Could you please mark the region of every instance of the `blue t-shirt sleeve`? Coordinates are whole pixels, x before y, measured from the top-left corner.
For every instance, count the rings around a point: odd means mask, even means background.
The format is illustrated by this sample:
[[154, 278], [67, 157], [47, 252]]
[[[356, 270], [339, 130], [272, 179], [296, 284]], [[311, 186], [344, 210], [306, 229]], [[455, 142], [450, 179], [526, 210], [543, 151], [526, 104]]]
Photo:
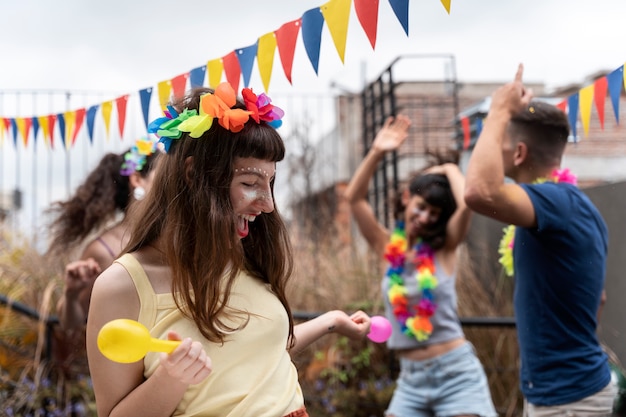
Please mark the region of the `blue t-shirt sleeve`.
[[571, 185], [561, 184], [558, 185], [552, 182], [548, 182], [540, 184], [519, 184], [525, 190], [532, 202], [535, 212], [537, 223], [537, 231], [560, 230], [565, 228], [568, 221], [568, 210], [571, 209], [571, 199], [567, 189]]

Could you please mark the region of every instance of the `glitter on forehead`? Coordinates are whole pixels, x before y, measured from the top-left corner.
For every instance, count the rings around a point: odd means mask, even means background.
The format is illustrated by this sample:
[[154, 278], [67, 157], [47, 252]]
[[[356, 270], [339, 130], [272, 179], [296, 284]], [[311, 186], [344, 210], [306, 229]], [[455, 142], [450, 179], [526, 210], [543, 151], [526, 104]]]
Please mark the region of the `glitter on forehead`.
[[234, 170], [236, 174], [237, 173], [241, 172], [242, 173], [249, 172], [258, 173], [263, 175], [268, 178], [269, 174], [266, 170], [260, 168], [252, 167], [246, 167], [244, 168], [237, 168]]

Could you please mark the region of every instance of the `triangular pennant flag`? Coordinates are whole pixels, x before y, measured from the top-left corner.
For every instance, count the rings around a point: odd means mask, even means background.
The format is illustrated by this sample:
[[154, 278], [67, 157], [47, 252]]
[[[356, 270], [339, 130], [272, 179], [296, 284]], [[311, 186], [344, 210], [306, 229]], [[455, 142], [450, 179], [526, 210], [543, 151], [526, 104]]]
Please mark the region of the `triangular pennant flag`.
[[254, 64], [254, 60], [257, 54], [258, 44], [255, 42], [254, 44], [237, 50], [237, 56], [239, 63], [240, 68], [243, 76], [244, 83], [244, 87], [249, 87], [251, 75]]
[[221, 57], [216, 59], [210, 60], [207, 62], [208, 80], [208, 85], [212, 88], [216, 88], [220, 83], [222, 79], [222, 75], [224, 70], [224, 65]]
[[65, 141], [66, 135], [66, 128], [65, 117], [63, 113], [59, 113], [58, 115], [57, 113], [57, 121], [59, 129], [62, 144], [65, 149], [66, 146], [66, 139]]
[[189, 72], [189, 80], [191, 88], [203, 87], [204, 83], [205, 75], [207, 67], [205, 66], [201, 66], [193, 69]]
[[292, 84], [292, 75], [291, 77], [294, 56], [297, 39], [301, 24], [301, 18], [284, 24], [274, 32], [276, 36], [277, 46], [284, 73], [290, 84]]
[[476, 137], [478, 138], [480, 135], [482, 131], [483, 127], [483, 119], [480, 117], [479, 116], [476, 120], [476, 125], [475, 123], [476, 131]]
[[49, 121], [48, 116], [39, 116], [38, 119], [39, 125], [42, 131], [44, 144], [48, 144], [49, 146], [50, 140], [50, 134]]
[[401, 24], [407, 36], [408, 36], [409, 32], [408, 22], [409, 0], [388, 0], [397, 18]]
[[451, 0], [441, 0], [442, 5], [443, 5], [446, 10], [448, 14], [450, 14], [451, 2]]
[[123, 140], [123, 136], [125, 124], [126, 114], [126, 109], [129, 95], [126, 95], [119, 97], [115, 100], [117, 109], [118, 119], [118, 123], [120, 138], [120, 140]]
[[257, 43], [258, 47], [257, 52], [257, 64], [265, 92], [269, 92], [269, 85], [271, 77], [276, 47], [277, 43], [276, 36], [272, 31], [260, 37]]
[[112, 110], [112, 101], [108, 101], [101, 104], [101, 112], [105, 126], [106, 135], [107, 141], [109, 140], [110, 136], [110, 122]]
[[579, 95], [580, 94], [576, 93], [568, 97], [568, 117], [570, 125], [571, 132], [575, 142], [579, 141], [578, 140], [577, 133], [577, 122], [579, 106]]
[[46, 118], [48, 118], [49, 134], [50, 142], [50, 148], [53, 149], [54, 145], [54, 130], [57, 119], [57, 115], [50, 115]]
[[227, 81], [231, 84], [232, 88], [237, 92], [238, 91], [241, 74], [240, 64], [235, 51], [231, 51], [231, 52], [222, 58], [223, 66]]
[[606, 76], [597, 79], [594, 83], [594, 100], [600, 123], [602, 131], [604, 129], [605, 108], [606, 96], [608, 84]]
[[167, 81], [162, 81], [157, 84], [157, 86], [159, 101], [162, 110], [166, 109], [168, 104], [169, 104], [172, 86], [170, 80], [165, 80]]
[[75, 123], [76, 115], [76, 111], [68, 111], [64, 113], [65, 128], [65, 132], [64, 143], [68, 150], [71, 146], [71, 138], [73, 134]]
[[315, 8], [304, 13], [302, 17], [302, 37], [306, 52], [310, 62], [312, 65], [316, 74], [318, 74], [321, 40], [321, 34], [323, 27], [324, 19], [319, 8]]
[[379, 6], [379, 0], [354, 0], [354, 5], [357, 17], [373, 49], [375, 49], [377, 33], [378, 14]]
[[171, 79], [172, 91], [173, 97], [175, 100], [180, 98], [184, 96], [185, 94], [188, 75], [190, 73], [185, 73], [175, 77]]
[[622, 66], [607, 75], [608, 89], [611, 100], [613, 107], [616, 123], [619, 124], [619, 107], [620, 97], [622, 89], [624, 77], [624, 66]]
[[593, 101], [594, 91], [594, 85], [592, 84], [579, 89], [579, 100], [580, 112], [581, 120], [585, 137], [587, 137], [589, 132], [589, 125]]
[[344, 63], [346, 43], [351, 4], [351, 0], [331, 0], [320, 7], [321, 11], [330, 33], [334, 44], [342, 63]]
[[558, 107], [562, 112], [567, 113], [567, 100], [564, 100], [560, 102], [556, 105], [557, 109]]
[[98, 107], [98, 105], [90, 106], [86, 113], [86, 120], [88, 136], [90, 143], [93, 144], [94, 129], [95, 123], [95, 119]]
[[465, 150], [469, 149], [471, 136], [470, 127], [470, 121], [468, 117], [467, 116], [463, 116], [460, 120], [462, 128], [463, 134], [463, 150]]
[[3, 128], [4, 124], [4, 123], [3, 119], [0, 119], [0, 148], [3, 146], [4, 142], [5, 132]]
[[152, 87], [148, 87], [139, 91], [140, 103], [143, 117], [146, 129], [147, 129], [150, 121], [149, 118], [149, 114], [150, 102], [152, 91]]
[[17, 149], [17, 140], [18, 130], [17, 123], [15, 118], [11, 118], [10, 121], [11, 126], [12, 130], [14, 147]]
[[30, 121], [30, 118], [21, 118], [21, 117], [15, 119], [17, 128], [21, 136], [22, 140], [22, 142], [25, 148], [27, 147], [30, 128], [30, 123], [27, 123], [27, 120]]
[[75, 126], [71, 139], [71, 146], [74, 146], [75, 143], [79, 132], [84, 122], [86, 113], [86, 109], [85, 108], [81, 108], [81, 109], [76, 110], [76, 115]]
[[33, 117], [31, 118], [31, 122], [33, 133], [33, 140], [34, 150], [36, 151], [37, 136], [39, 131], [40, 126], [39, 125], [39, 121], [37, 117]]

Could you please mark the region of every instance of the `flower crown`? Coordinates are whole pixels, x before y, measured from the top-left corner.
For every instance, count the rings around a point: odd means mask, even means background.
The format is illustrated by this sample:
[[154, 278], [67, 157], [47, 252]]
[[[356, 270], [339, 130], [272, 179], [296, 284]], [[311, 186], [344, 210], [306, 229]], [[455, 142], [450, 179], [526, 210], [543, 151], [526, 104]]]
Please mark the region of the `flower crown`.
[[173, 139], [179, 139], [185, 131], [191, 138], [199, 138], [212, 127], [214, 118], [224, 128], [236, 133], [242, 130], [246, 122], [251, 118], [257, 123], [266, 122], [275, 128], [280, 127], [285, 111], [271, 104], [271, 100], [264, 92], [258, 96], [249, 88], [243, 88], [242, 95], [246, 109], [231, 108], [238, 102], [235, 92], [230, 83], [224, 82], [216, 87], [213, 93], [207, 93], [200, 96], [199, 111], [186, 109], [179, 113], [172, 107], [168, 105], [163, 117], [158, 118], [149, 124], [148, 132], [156, 134], [160, 138], [159, 142], [164, 145], [165, 152], [168, 152]]
[[124, 156], [124, 161], [121, 166], [120, 174], [124, 176], [130, 176], [132, 173], [141, 171], [145, 165], [148, 156], [152, 155], [157, 149], [158, 140], [148, 137], [136, 139], [135, 144], [131, 147], [130, 151], [126, 152]]

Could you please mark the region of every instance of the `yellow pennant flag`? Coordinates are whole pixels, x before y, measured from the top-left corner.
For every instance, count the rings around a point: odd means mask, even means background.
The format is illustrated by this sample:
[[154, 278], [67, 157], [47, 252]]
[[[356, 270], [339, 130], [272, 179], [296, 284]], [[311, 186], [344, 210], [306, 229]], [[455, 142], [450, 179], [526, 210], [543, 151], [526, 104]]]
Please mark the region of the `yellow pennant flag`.
[[581, 120], [586, 138], [588, 135], [590, 118], [593, 101], [594, 93], [594, 84], [592, 84], [580, 89], [579, 94], [579, 101]]
[[37, 118], [40, 127], [43, 133], [43, 138], [44, 144], [49, 145], [49, 139], [50, 135], [48, 117], [46, 116], [40, 116]]
[[76, 111], [66, 111], [64, 115], [66, 125], [65, 140], [65, 145], [66, 149], [71, 149], [72, 136], [74, 129], [76, 118]]
[[323, 16], [325, 20], [338, 53], [343, 64], [344, 62], [345, 50], [351, 4], [351, 0], [331, 0], [320, 7]]
[[24, 147], [26, 147], [28, 142], [28, 132], [26, 132], [26, 122], [24, 118], [18, 117], [20, 118], [15, 118], [16, 124], [23, 141]]
[[165, 111], [169, 102], [172, 88], [171, 81], [169, 80], [158, 82], [157, 87], [159, 100], [162, 110]]
[[448, 14], [450, 14], [451, 0], [441, 0], [442, 5], [443, 5], [446, 10]]
[[274, 56], [277, 44], [277, 40], [273, 31], [262, 36], [258, 39], [257, 56], [257, 63], [260, 75], [264, 86], [265, 92], [268, 92], [274, 60]]
[[208, 74], [207, 78], [208, 82], [208, 86], [211, 88], [216, 88], [220, 83], [222, 78], [223, 70], [223, 63], [221, 57], [216, 59], [210, 60], [207, 63], [207, 70]]
[[109, 140], [110, 124], [111, 115], [112, 111], [112, 101], [108, 101], [101, 104], [101, 111], [105, 126], [106, 136], [107, 141]]

